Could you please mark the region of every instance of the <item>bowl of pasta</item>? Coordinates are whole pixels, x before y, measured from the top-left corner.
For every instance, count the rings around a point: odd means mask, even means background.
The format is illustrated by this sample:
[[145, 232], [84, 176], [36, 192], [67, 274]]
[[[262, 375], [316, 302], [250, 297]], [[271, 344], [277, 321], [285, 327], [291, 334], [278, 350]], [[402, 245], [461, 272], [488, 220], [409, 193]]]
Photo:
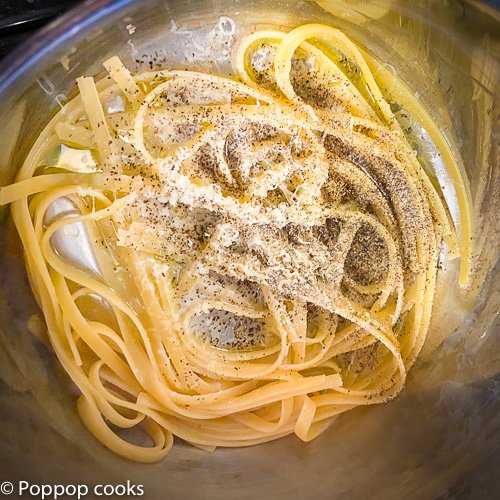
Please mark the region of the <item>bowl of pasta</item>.
[[498, 486], [500, 379], [498, 322], [499, 174], [499, 12], [487, 3], [374, 1], [100, 0], [83, 4], [39, 32], [0, 67], [0, 105], [4, 122], [0, 171], [0, 352], [2, 459], [13, 480], [22, 479], [31, 484], [85, 485], [90, 489], [105, 484], [137, 486], [145, 498], [356, 498], [420, 498], [493, 496]]

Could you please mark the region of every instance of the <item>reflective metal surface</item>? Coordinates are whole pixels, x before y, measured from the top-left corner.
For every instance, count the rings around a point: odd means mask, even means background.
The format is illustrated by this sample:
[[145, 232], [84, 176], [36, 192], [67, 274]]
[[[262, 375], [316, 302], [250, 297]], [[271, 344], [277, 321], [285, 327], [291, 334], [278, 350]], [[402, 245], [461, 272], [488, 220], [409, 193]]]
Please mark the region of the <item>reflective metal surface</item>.
[[179, 442], [162, 463], [144, 466], [120, 459], [101, 446], [86, 430], [76, 414], [74, 390], [36, 328], [26, 327], [31, 316], [38, 311], [24, 271], [21, 247], [6, 210], [0, 209], [0, 457], [1, 480], [25, 479], [33, 483], [143, 483], [146, 499], [284, 498], [346, 499], [371, 498], [494, 498], [500, 489], [497, 465], [500, 460], [500, 348], [498, 268], [492, 270], [498, 255], [500, 43], [499, 13], [485, 3], [436, 0], [425, 2], [379, 0], [374, 2], [250, 0], [101, 0], [85, 4], [41, 32], [3, 63], [0, 78], [0, 113], [3, 122], [0, 137], [0, 185], [10, 183], [37, 134], [59, 106], [74, 93], [76, 76], [102, 74], [102, 61], [116, 53], [134, 70], [156, 67], [211, 67], [222, 73], [229, 69], [228, 53], [222, 45], [210, 53], [211, 64], [207, 66], [206, 41], [222, 15], [235, 19], [237, 30], [233, 41], [256, 26], [292, 27], [310, 21], [324, 22], [341, 28], [386, 63], [420, 95], [463, 158], [473, 196], [478, 260], [477, 283], [486, 280], [477, 299], [456, 291], [453, 283], [443, 283], [451, 291], [436, 306], [431, 338], [400, 397], [387, 405], [355, 410], [339, 418], [323, 435], [307, 445], [292, 437], [245, 449], [219, 449], [213, 455]]

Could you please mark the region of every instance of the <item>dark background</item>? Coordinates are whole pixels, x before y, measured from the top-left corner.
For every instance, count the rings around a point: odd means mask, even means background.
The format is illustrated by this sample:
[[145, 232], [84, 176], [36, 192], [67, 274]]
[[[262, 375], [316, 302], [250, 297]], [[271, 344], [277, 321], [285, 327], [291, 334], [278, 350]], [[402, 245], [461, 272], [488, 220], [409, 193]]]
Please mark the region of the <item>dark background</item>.
[[6, 55], [14, 48], [30, 36], [35, 31], [51, 20], [65, 12], [70, 8], [82, 2], [82, 0], [0, 0], [0, 59]]

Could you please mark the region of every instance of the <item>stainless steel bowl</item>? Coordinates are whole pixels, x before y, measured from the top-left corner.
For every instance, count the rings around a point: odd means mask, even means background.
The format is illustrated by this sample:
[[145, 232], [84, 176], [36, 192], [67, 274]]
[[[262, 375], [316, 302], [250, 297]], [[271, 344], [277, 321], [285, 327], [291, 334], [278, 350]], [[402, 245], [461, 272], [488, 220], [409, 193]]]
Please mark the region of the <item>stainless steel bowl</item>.
[[[486, 3], [453, 0], [348, 2], [341, 0], [304, 1], [270, 0], [99, 0], [87, 2], [41, 31], [0, 66], [0, 114], [3, 123], [0, 138], [0, 186], [9, 183], [43, 125], [74, 91], [76, 76], [100, 74], [104, 58], [117, 53], [131, 68], [204, 66], [202, 50], [183, 31], [202, 33], [224, 14], [237, 21], [237, 36], [256, 25], [291, 27], [309, 20], [338, 26], [393, 68], [421, 97], [463, 157], [474, 199], [474, 223], [486, 280], [477, 299], [455, 293], [453, 284], [445, 301], [437, 305], [439, 321], [433, 324], [432, 338], [399, 398], [383, 406], [359, 409], [342, 416], [328, 431], [307, 445], [292, 437], [262, 445], [241, 449], [220, 449], [212, 454], [178, 443], [162, 463], [147, 466], [124, 461], [104, 448], [85, 430], [75, 411], [74, 390], [47, 346], [26, 325], [37, 309], [24, 270], [21, 248], [7, 210], [0, 211], [0, 470], [1, 480], [25, 480], [35, 484], [124, 484], [127, 480], [144, 486], [145, 499], [280, 498], [493, 498], [500, 490], [500, 351], [498, 269], [494, 269], [498, 251], [499, 143], [500, 14]], [[217, 62], [220, 72], [228, 68], [223, 56]]]

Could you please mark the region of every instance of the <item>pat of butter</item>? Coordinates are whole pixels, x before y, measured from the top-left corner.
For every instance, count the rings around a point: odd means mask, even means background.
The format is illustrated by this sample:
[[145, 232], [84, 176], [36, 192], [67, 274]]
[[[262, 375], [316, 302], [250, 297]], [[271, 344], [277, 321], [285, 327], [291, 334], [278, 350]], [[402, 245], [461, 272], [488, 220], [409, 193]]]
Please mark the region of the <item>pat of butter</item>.
[[91, 173], [100, 171], [98, 168], [90, 150], [79, 149], [71, 148], [62, 144], [61, 147], [59, 157], [55, 167], [79, 173]]

